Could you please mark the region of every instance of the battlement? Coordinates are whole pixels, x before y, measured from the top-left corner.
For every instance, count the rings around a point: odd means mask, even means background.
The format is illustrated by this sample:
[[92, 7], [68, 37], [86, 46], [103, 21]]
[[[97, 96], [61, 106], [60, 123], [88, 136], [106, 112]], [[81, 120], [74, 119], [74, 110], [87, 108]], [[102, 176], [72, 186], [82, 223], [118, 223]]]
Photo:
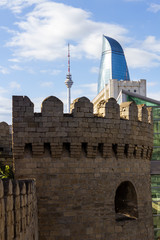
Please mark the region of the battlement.
[[[152, 144], [150, 140], [153, 138], [152, 127], [151, 109], [146, 108], [143, 104], [137, 107], [135, 103], [131, 102], [123, 103], [119, 106], [115, 99], [111, 98], [107, 102], [101, 101], [98, 106], [98, 114], [94, 115], [93, 112], [93, 104], [85, 97], [77, 99], [72, 103], [71, 110], [71, 114], [63, 114], [63, 103], [57, 98], [52, 96], [45, 99], [42, 103], [41, 113], [34, 113], [34, 106], [28, 97], [18, 96], [13, 96], [13, 125], [14, 137], [16, 140], [14, 143], [15, 154], [18, 154], [21, 158], [25, 153], [29, 147], [32, 154], [37, 157], [44, 154], [47, 143], [50, 150], [51, 156], [57, 157], [62, 155], [66, 143], [68, 143], [69, 153], [72, 157], [79, 152], [80, 156], [83, 149], [82, 144], [86, 142], [86, 156], [89, 157], [96, 156], [99, 152], [99, 145], [103, 146], [102, 156], [109, 156], [113, 155], [113, 144], [117, 146], [117, 156], [133, 156], [135, 145], [138, 153], [149, 158], [150, 158], [152, 150]], [[127, 144], [127, 154], [124, 152]], [[144, 151], [146, 155], [140, 153]]]
[[0, 204], [1, 208], [0, 221], [1, 225], [0, 232], [0, 240], [22, 240], [27, 239], [34, 240], [38, 240], [37, 211], [36, 189], [34, 181], [30, 180], [18, 180], [20, 181], [12, 180], [0, 180]]
[[[49, 240], [58, 239], [64, 240], [69, 239], [97, 239], [105, 240], [120, 239], [118, 240], [126, 239], [130, 240], [143, 238], [144, 240], [153, 239], [151, 199], [150, 188], [150, 161], [152, 150], [153, 134], [153, 130], [151, 109], [147, 108], [143, 105], [137, 106], [131, 102], [118, 105], [115, 99], [111, 98], [107, 102], [101, 101], [98, 105], [97, 115], [93, 113], [93, 104], [85, 97], [79, 98], [72, 102], [70, 114], [63, 114], [63, 103], [57, 98], [52, 96], [47, 98], [43, 101], [40, 113], [34, 113], [34, 105], [27, 97], [19, 96], [13, 96], [13, 153], [15, 164], [15, 174], [16, 178], [35, 178], [36, 180], [39, 216], [39, 239], [43, 240], [44, 238]], [[124, 214], [129, 215], [132, 220], [132, 225], [124, 216]]]
[[[93, 105], [88, 98], [82, 97], [74, 100], [71, 106], [71, 112], [70, 116], [75, 117], [83, 118], [96, 117], [104, 117], [110, 119], [110, 118], [119, 119], [119, 118], [131, 120], [146, 122], [151, 123], [152, 119], [147, 116], [151, 116], [150, 109], [145, 107], [144, 104], [138, 106], [138, 109], [136, 104], [132, 102], [121, 103], [120, 107], [114, 98], [111, 98], [106, 101], [102, 100], [98, 105], [98, 114], [93, 115]], [[34, 113], [34, 105], [28, 97], [24, 96], [13, 96], [13, 118], [22, 117], [20, 118], [33, 117], [57, 117], [66, 116], [63, 113], [63, 104], [61, 100], [53, 96], [48, 97], [42, 102], [41, 109], [41, 113]]]

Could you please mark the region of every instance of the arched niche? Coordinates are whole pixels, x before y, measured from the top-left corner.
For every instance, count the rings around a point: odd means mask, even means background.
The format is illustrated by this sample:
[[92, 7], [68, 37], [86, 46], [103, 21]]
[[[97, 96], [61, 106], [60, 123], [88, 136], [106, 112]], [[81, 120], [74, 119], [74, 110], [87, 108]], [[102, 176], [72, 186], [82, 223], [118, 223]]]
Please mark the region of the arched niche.
[[32, 156], [32, 144], [31, 143], [27, 143], [25, 144], [24, 153], [24, 157], [27, 158], [31, 158]]
[[129, 181], [123, 181], [118, 187], [116, 191], [115, 198], [115, 207], [116, 219], [117, 221], [128, 220], [136, 220], [138, 217], [138, 211], [137, 196], [135, 188], [131, 182]]

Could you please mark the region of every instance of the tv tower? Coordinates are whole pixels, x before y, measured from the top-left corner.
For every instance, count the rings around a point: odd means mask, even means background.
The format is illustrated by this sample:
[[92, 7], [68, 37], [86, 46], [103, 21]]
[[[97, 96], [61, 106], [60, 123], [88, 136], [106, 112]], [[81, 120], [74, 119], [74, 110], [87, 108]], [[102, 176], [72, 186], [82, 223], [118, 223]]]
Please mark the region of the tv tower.
[[65, 83], [68, 89], [67, 92], [67, 112], [70, 113], [71, 96], [71, 90], [70, 90], [73, 84], [72, 77], [70, 73], [70, 46], [68, 43], [68, 75], [67, 73]]

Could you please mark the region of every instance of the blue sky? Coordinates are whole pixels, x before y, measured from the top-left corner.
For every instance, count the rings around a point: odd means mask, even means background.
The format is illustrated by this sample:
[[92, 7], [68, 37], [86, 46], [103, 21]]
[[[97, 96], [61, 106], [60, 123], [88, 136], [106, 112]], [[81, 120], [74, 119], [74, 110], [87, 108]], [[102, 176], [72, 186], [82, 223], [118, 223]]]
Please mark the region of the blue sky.
[[102, 35], [104, 34], [119, 41], [123, 48], [125, 53], [129, 69], [131, 80], [147, 79], [147, 96], [155, 99], [160, 100], [160, 0], [59, 0], [55, 1], [49, 0], [0, 0], [0, 88], [0, 121], [6, 121], [11, 124], [11, 101], [12, 95], [27, 95], [35, 105], [35, 111], [40, 111], [41, 102], [48, 96], [53, 95], [61, 99], [64, 103], [64, 111], [66, 111], [66, 100], [67, 90], [64, 83], [67, 72], [67, 44], [70, 43], [71, 47], [71, 67], [72, 79], [74, 83], [72, 87], [72, 100], [78, 97], [85, 96], [92, 100], [96, 95], [97, 89], [98, 70], [100, 62], [102, 43]]

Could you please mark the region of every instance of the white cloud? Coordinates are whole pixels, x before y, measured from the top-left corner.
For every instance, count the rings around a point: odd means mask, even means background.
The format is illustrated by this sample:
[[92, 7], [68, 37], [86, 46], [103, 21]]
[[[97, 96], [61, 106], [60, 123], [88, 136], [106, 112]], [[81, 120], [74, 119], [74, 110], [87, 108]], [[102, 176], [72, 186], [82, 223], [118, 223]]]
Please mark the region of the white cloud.
[[156, 12], [160, 11], [160, 4], [153, 3], [149, 6], [148, 11], [154, 12], [152, 13], [158, 13]]
[[1, 95], [8, 92], [5, 88], [1, 87], [0, 88], [0, 93]]
[[11, 99], [4, 97], [0, 96], [0, 123], [1, 121], [5, 121], [10, 124], [11, 124], [11, 113], [12, 103]]
[[39, 85], [41, 85], [41, 87], [49, 87], [53, 85], [53, 82], [43, 82]]
[[[19, 31], [13, 33], [13, 35], [7, 46], [13, 47], [14, 54], [14, 58], [9, 60], [15, 62], [19, 59], [21, 59], [33, 60], [31, 59], [53, 61], [62, 58], [62, 59], [66, 58], [67, 48], [67, 43], [70, 42], [71, 51], [72, 57], [79, 58], [85, 57], [93, 59], [100, 59], [102, 42], [102, 35], [104, 34], [112, 37], [119, 41], [122, 45], [123, 48], [126, 43], [128, 46], [125, 53], [127, 57], [128, 65], [133, 68], [145, 67], [144, 68], [156, 67], [160, 65], [160, 40], [156, 40], [154, 36], [149, 36], [143, 41], [138, 41], [129, 37], [128, 36], [128, 30], [122, 26], [105, 22], [97, 22], [93, 21], [90, 13], [79, 8], [74, 7], [48, 0], [18, 0], [12, 1], [6, 0], [1, 2], [0, 6], [4, 6], [9, 8], [13, 11], [21, 11], [25, 7], [33, 5], [32, 8], [27, 9], [31, 11], [22, 17], [24, 18], [17, 18], [17, 24]], [[60, 73], [60, 70], [42, 70], [41, 73], [48, 71], [49, 74], [56, 75]], [[96, 72], [97, 68], [92, 68], [91, 71]]]
[[10, 83], [10, 87], [11, 89], [15, 89], [19, 90], [21, 88], [20, 84], [14, 81], [13, 81], [11, 82]]
[[8, 61], [17, 63], [21, 61], [17, 58], [11, 58], [13, 59], [8, 59]]
[[156, 67], [160, 66], [160, 41], [158, 38], [157, 40], [155, 36], [148, 36], [142, 41], [135, 41], [134, 43], [134, 47], [129, 47], [125, 49], [125, 52], [127, 60], [129, 67], [136, 68], [149, 68]]
[[99, 73], [99, 67], [92, 67], [90, 71], [93, 73]]
[[2, 66], [0, 66], [0, 73], [5, 74], [9, 74], [9, 70], [6, 68]]
[[10, 99], [0, 96], [0, 113], [6, 114], [10, 114], [11, 112], [11, 99]]
[[51, 75], [57, 75], [61, 73], [63, 71], [59, 70], [52, 70], [51, 73]]
[[55, 60], [58, 58], [63, 58], [66, 56], [67, 48], [67, 43], [72, 41], [71, 48], [72, 56], [77, 57], [81, 57], [84, 55], [90, 58], [99, 58], [101, 50], [102, 34], [109, 35], [117, 39], [125, 42], [127, 39], [126, 35], [127, 31], [125, 28], [119, 25], [100, 22], [95, 22], [91, 20], [91, 15], [90, 13], [79, 8], [75, 8], [61, 3], [57, 3], [49, 1], [42, 1], [38, 2], [38, 0], [35, 6], [30, 13], [26, 14], [23, 20], [18, 19], [17, 25], [20, 31], [16, 33], [15, 32], [10, 42], [6, 45], [15, 48], [14, 56], [21, 57], [30, 59], [49, 60]]
[[160, 66], [160, 55], [158, 55], [149, 51], [147, 51], [142, 49], [134, 48], [126, 48], [125, 51], [127, 59], [127, 60], [129, 67], [136, 68], [148, 68]]
[[160, 40], [158, 40], [154, 37], [156, 36], [149, 36], [143, 41], [142, 46], [143, 48], [147, 50], [152, 51], [158, 53], [156, 52], [160, 53]]
[[[10, 34], [14, 34], [13, 35], [17, 33], [16, 31], [5, 26], [0, 26], [0, 30], [1, 29]], [[1, 7], [1, 6], [0, 5], [0, 7]]]
[[15, 65], [10, 66], [11, 69], [20, 71], [24, 69], [20, 67], [20, 66], [15, 64]]
[[153, 87], [157, 85], [159, 83], [155, 82], [147, 82], [147, 86], [149, 87]]
[[31, 74], [35, 74], [36, 72], [32, 67], [28, 67], [27, 66], [26, 71]]
[[45, 0], [1, 0], [0, 5], [0, 7], [6, 7], [10, 9], [15, 13], [21, 13], [22, 9], [24, 9], [26, 7], [30, 6], [39, 2], [43, 2]]
[[61, 73], [61, 70], [56, 69], [54, 70], [49, 69], [47, 70], [42, 70], [39, 72], [47, 74], [45, 73], [47, 73], [51, 75], [57, 75]]

